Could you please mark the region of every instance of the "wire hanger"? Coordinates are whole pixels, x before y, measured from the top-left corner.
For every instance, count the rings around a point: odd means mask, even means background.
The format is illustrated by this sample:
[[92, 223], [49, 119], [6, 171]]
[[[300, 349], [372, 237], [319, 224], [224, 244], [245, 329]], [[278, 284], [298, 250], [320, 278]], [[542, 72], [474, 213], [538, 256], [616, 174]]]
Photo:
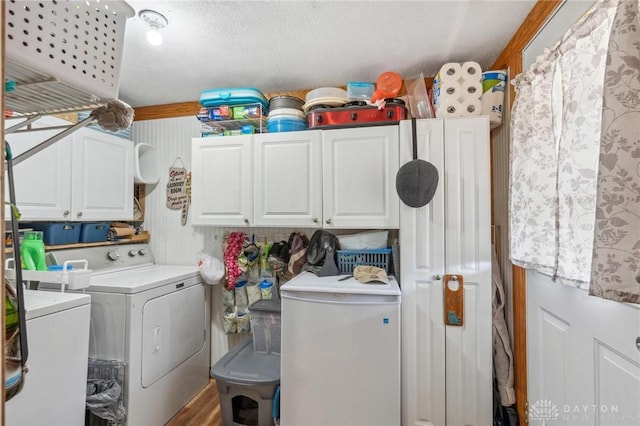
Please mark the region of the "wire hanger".
[[178, 163], [179, 162], [182, 168], [186, 169], [186, 167], [180, 156], [178, 156], [174, 161], [171, 166], [172, 167], [176, 167], [176, 166]]

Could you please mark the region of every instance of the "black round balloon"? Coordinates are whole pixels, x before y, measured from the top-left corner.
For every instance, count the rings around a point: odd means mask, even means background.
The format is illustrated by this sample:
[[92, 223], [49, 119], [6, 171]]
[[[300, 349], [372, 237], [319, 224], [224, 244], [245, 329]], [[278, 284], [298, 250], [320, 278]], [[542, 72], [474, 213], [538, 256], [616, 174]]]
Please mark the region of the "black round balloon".
[[403, 203], [410, 207], [418, 208], [424, 206], [430, 202], [435, 194], [438, 185], [439, 175], [437, 168], [432, 164], [426, 161], [418, 159], [415, 159], [401, 166], [396, 176], [396, 189], [399, 197]]

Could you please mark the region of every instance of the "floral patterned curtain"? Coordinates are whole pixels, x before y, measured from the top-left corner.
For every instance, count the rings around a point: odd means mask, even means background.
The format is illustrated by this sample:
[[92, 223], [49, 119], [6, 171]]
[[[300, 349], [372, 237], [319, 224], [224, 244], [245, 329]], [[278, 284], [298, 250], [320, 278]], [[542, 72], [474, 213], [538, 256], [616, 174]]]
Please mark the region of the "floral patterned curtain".
[[618, 6], [609, 41], [603, 97], [604, 101], [597, 186], [597, 201], [593, 258], [589, 294], [618, 301], [640, 303], [640, 38], [638, 1], [622, 1]]
[[[529, 70], [516, 77], [513, 82], [517, 92], [512, 115], [510, 203], [510, 225], [511, 259], [514, 264], [550, 274], [561, 282], [589, 290], [591, 294], [619, 299], [618, 287], [624, 282], [624, 295], [635, 289], [637, 298], [640, 251], [640, 145], [640, 115], [630, 116], [629, 104], [634, 104], [636, 114], [640, 114], [640, 37], [634, 36], [638, 24], [638, 0], [609, 0], [600, 2], [557, 43], [538, 58]], [[625, 152], [626, 162], [613, 157]], [[637, 200], [635, 207], [628, 204], [631, 199]], [[624, 48], [618, 38], [626, 39]]]

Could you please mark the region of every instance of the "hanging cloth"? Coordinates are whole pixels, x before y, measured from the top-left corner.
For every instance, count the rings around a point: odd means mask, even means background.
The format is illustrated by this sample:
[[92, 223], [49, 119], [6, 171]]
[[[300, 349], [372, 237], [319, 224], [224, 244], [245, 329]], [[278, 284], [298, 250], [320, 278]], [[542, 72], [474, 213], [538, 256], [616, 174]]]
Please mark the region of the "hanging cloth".
[[568, 284], [586, 287], [590, 277], [594, 227], [602, 95], [607, 44], [616, 4], [614, 0], [600, 2], [557, 43], [545, 51], [528, 70], [515, 78], [513, 82], [517, 92], [512, 118], [510, 196], [510, 222], [511, 260], [516, 265], [546, 273]]
[[598, 162], [602, 113], [602, 98], [607, 46], [615, 8], [601, 8], [596, 11], [584, 25], [578, 26], [558, 49], [559, 54], [557, 58], [558, 72], [561, 77], [562, 105], [562, 118], [558, 152], [558, 192], [557, 203], [558, 217], [557, 276], [567, 283], [575, 285], [586, 290], [589, 282], [593, 249]]
[[504, 286], [500, 272], [500, 268], [495, 251], [495, 247], [492, 246], [492, 322], [493, 356], [494, 373], [497, 383], [501, 406], [508, 407], [516, 404], [516, 398], [514, 386], [515, 382], [513, 359], [513, 353], [507, 324], [504, 311], [506, 298]]
[[513, 81], [517, 94], [512, 111], [511, 140], [510, 213], [510, 254], [512, 263], [525, 268], [534, 268], [553, 275], [556, 268], [556, 228], [557, 138], [554, 131], [554, 114], [559, 113], [553, 108], [551, 95], [555, 67], [554, 62], [542, 59], [531, 70], [516, 77]]
[[621, 1], [618, 5], [610, 34], [604, 84], [601, 137], [597, 186], [597, 203], [594, 245], [589, 293], [593, 295], [622, 302], [640, 303], [640, 100], [638, 96], [640, 89], [640, 21], [637, 1]]

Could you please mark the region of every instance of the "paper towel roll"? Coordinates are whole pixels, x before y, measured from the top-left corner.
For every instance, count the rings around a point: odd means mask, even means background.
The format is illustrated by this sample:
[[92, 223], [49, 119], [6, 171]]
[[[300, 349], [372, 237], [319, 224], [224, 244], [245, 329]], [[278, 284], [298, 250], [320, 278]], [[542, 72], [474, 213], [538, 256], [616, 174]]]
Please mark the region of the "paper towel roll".
[[449, 82], [444, 82], [438, 85], [438, 87], [434, 87], [433, 95], [434, 103], [436, 107], [442, 102], [448, 100], [458, 100], [462, 95], [462, 87], [459, 83], [452, 81], [447, 81]]
[[479, 64], [473, 61], [469, 61], [462, 64], [461, 69], [461, 76], [464, 80], [469, 81], [481, 81], [482, 75], [482, 70]]
[[461, 102], [461, 112], [460, 116], [473, 116], [482, 114], [482, 103], [480, 99], [467, 99]]
[[460, 102], [453, 99], [449, 99], [444, 101], [437, 107], [436, 112], [436, 118], [460, 117], [462, 110], [462, 106]]
[[458, 81], [458, 79], [462, 77], [462, 71], [461, 64], [452, 62], [453, 63], [447, 63], [442, 66], [440, 70], [436, 76], [436, 79], [442, 82], [451, 81]]
[[465, 81], [461, 86], [461, 94], [463, 99], [480, 99], [482, 94], [482, 83], [479, 81]]

